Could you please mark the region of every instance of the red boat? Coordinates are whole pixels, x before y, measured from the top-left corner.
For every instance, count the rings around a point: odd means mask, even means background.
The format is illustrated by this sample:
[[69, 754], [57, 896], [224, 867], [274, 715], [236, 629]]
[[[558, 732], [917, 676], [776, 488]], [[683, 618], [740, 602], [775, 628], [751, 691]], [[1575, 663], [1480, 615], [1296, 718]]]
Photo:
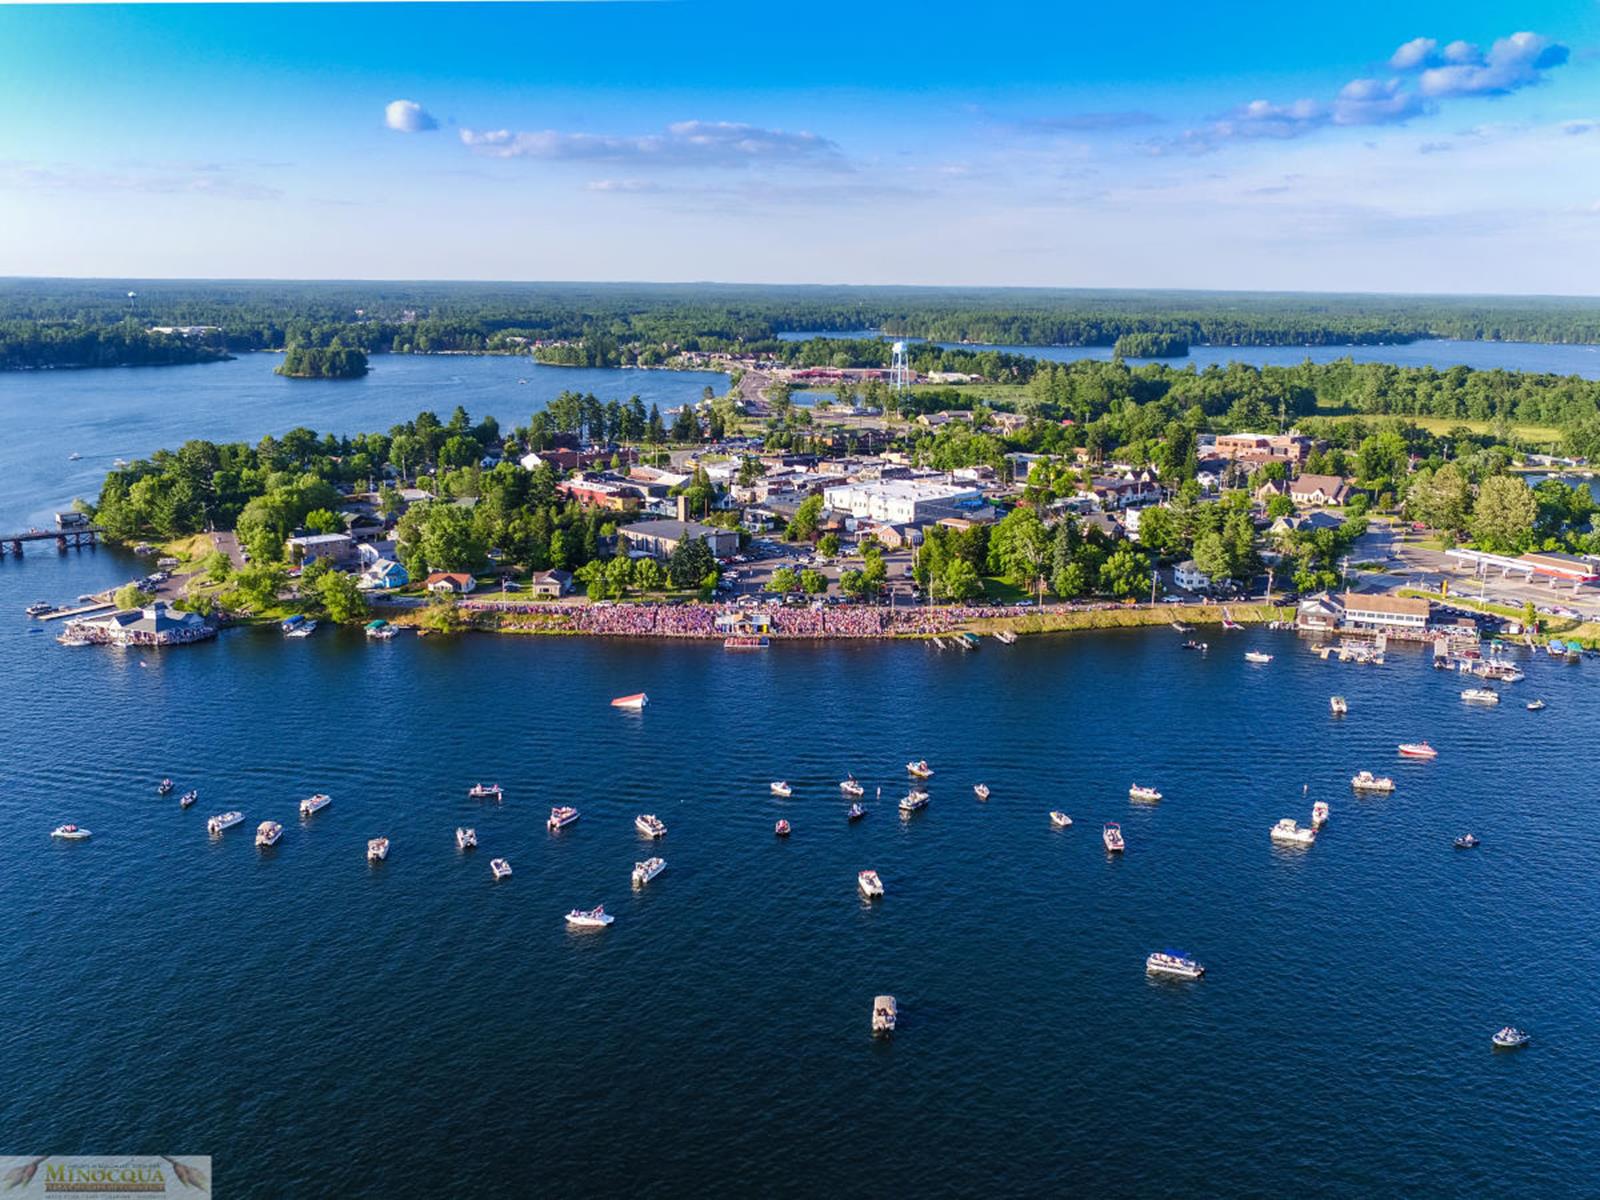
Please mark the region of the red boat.
[[1420, 759], [1434, 759], [1439, 753], [1426, 742], [1406, 743], [1398, 745], [1398, 751], [1401, 756]]
[[781, 837], [788, 837], [791, 831], [790, 823], [784, 819], [780, 819], [775, 826], [775, 835]]

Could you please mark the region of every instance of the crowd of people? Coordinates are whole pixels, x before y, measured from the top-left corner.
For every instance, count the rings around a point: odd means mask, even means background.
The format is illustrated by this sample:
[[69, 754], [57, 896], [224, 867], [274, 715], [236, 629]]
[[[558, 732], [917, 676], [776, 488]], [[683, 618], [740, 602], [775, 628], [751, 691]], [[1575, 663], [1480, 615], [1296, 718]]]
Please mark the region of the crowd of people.
[[[718, 618], [749, 615], [735, 606], [710, 604], [648, 604], [552, 605], [544, 602], [465, 601], [467, 611], [502, 613], [505, 628], [530, 632], [565, 633], [601, 636], [646, 636], [684, 638], [719, 638], [731, 631], [718, 625]], [[863, 606], [796, 607], [776, 606], [761, 611], [769, 623], [765, 632], [773, 638], [870, 638], [912, 634], [937, 634], [951, 631], [976, 618], [994, 615], [994, 610], [962, 606], [911, 609]]]

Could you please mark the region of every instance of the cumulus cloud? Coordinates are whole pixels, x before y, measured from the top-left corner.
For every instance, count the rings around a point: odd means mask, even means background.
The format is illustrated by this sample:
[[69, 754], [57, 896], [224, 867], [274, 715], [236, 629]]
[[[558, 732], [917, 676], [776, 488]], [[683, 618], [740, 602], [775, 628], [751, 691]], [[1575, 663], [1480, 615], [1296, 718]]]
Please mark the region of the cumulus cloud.
[[690, 120], [670, 124], [663, 132], [640, 135], [607, 135], [553, 131], [460, 130], [460, 140], [476, 153], [489, 157], [581, 161], [598, 161], [678, 167], [708, 166], [739, 167], [760, 164], [808, 163], [842, 168], [845, 162], [836, 143], [812, 133], [766, 129], [743, 123]]
[[385, 106], [385, 125], [391, 130], [407, 134], [435, 130], [438, 126], [438, 121], [418, 103], [407, 99], [396, 99]]
[[1542, 36], [1527, 32], [1519, 32], [1493, 43], [1487, 53], [1468, 43], [1458, 42], [1446, 47], [1436, 63], [1430, 62], [1418, 78], [1418, 88], [1423, 95], [1436, 98], [1483, 95], [1503, 95], [1544, 82], [1546, 72], [1566, 63], [1571, 55], [1568, 47]]

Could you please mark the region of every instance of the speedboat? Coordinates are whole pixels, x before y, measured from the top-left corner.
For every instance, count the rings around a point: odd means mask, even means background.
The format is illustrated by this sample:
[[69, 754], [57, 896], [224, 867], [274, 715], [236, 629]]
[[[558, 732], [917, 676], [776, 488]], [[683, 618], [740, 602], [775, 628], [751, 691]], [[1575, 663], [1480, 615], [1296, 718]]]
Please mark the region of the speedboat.
[[853, 803], [847, 813], [847, 821], [853, 822], [858, 820], [865, 816], [865, 810], [861, 804], [857, 803]]
[[590, 910], [579, 910], [575, 909], [569, 912], [565, 918], [568, 925], [583, 928], [602, 928], [610, 925], [615, 920], [612, 915], [606, 913], [602, 905]]
[[1245, 653], [1244, 658], [1247, 662], [1258, 664], [1263, 664], [1270, 663], [1273, 659], [1273, 655], [1262, 652], [1253, 650]]
[[158, 785], [156, 790], [158, 794], [164, 796], [170, 793], [174, 787], [173, 781], [169, 778], [163, 778]]
[[1345, 697], [1339, 695], [1331, 696], [1329, 702], [1332, 715], [1346, 715], [1348, 712], [1348, 705]]
[[1048, 814], [1052, 825], [1057, 828], [1066, 828], [1072, 826], [1072, 818], [1064, 812], [1053, 810]]
[[503, 799], [503, 790], [499, 784], [485, 785], [478, 783], [468, 790], [468, 795], [472, 798], [492, 798], [498, 800]]
[[666, 826], [659, 818], [652, 814], [640, 814], [635, 821], [636, 829], [643, 835], [651, 839], [663, 837], [666, 832]]
[[1502, 1028], [1493, 1035], [1491, 1040], [1494, 1047], [1505, 1049], [1519, 1048], [1528, 1044], [1531, 1040], [1531, 1035], [1515, 1027], [1508, 1026]]
[[191, 790], [180, 796], [180, 807], [186, 809], [191, 806], [197, 801], [198, 797], [197, 791]]
[[579, 812], [575, 807], [567, 806], [552, 807], [547, 823], [548, 828], [553, 831], [557, 831], [576, 821], [579, 817]]
[[1314, 829], [1300, 827], [1293, 818], [1283, 818], [1276, 823], [1269, 834], [1274, 842], [1290, 845], [1308, 846], [1314, 843], [1317, 834]]
[[74, 451], [68, 455], [68, 461], [77, 461], [81, 460], [82, 456], [79, 452]]
[[873, 1035], [880, 1037], [888, 1037], [895, 1031], [897, 1023], [897, 1002], [893, 995], [879, 995], [874, 998], [871, 1024]]
[[384, 619], [377, 619], [368, 623], [364, 628], [365, 636], [370, 639], [379, 640], [388, 640], [396, 636], [397, 630]]
[[792, 788], [786, 781], [775, 781], [769, 784], [769, 788], [772, 794], [777, 796], [786, 798], [792, 795]]
[[34, 617], [40, 617], [55, 611], [57, 607], [51, 603], [43, 601], [38, 601], [27, 606], [24, 611], [27, 616]]
[[1327, 823], [1330, 815], [1329, 805], [1324, 801], [1318, 801], [1313, 805], [1312, 814], [1312, 825], [1314, 829], [1319, 828]]
[[1537, 699], [1528, 703], [1526, 707], [1528, 711], [1542, 711], [1547, 707], [1546, 702], [1542, 699]]
[[845, 795], [854, 798], [858, 798], [864, 795], [865, 788], [857, 782], [852, 774], [839, 783], [839, 789]]
[[1439, 753], [1426, 742], [1404, 743], [1399, 745], [1397, 749], [1401, 756], [1419, 759], [1434, 759]]
[[209, 818], [207, 824], [208, 832], [214, 836], [219, 836], [226, 830], [242, 822], [244, 818], [241, 811], [233, 810]]
[[1204, 652], [1208, 651], [1208, 644], [1203, 642], [1196, 641], [1191, 639], [1184, 642], [1182, 648], [1189, 650]]
[[306, 638], [312, 635], [318, 626], [318, 621], [314, 619], [305, 619], [302, 623], [293, 628], [286, 631], [286, 636], [293, 638]]
[[1464, 702], [1496, 705], [1500, 703], [1500, 694], [1492, 689], [1471, 688], [1461, 691], [1461, 698]]
[[369, 862], [385, 861], [391, 844], [387, 837], [378, 837], [369, 840], [367, 847], [367, 857]]
[[884, 889], [876, 870], [867, 869], [862, 871], [858, 875], [858, 888], [866, 899], [882, 898], [884, 894]]
[[268, 820], [259, 824], [254, 844], [258, 847], [269, 847], [276, 844], [282, 836], [283, 829], [282, 825], [274, 821]]
[[95, 644], [92, 639], [82, 634], [73, 632], [69, 629], [61, 633], [56, 639], [63, 647], [77, 648]]
[[610, 702], [612, 707], [632, 711], [641, 711], [648, 703], [648, 696], [643, 692], [615, 698]]
[[1454, 846], [1458, 849], [1468, 849], [1477, 847], [1480, 844], [1477, 838], [1469, 832], [1454, 839]]
[[1122, 852], [1125, 848], [1125, 843], [1119, 824], [1115, 822], [1107, 822], [1103, 828], [1103, 841], [1107, 852]]
[[979, 783], [974, 786], [974, 793], [980, 801], [986, 801], [990, 796], [990, 789], [987, 784]]
[[1143, 787], [1135, 784], [1129, 788], [1129, 798], [1136, 801], [1158, 802], [1163, 798], [1162, 793], [1156, 789], [1149, 787]]
[[779, 837], [788, 837], [791, 832], [791, 827], [789, 821], [785, 819], [779, 819], [775, 825], [775, 835]]
[[1388, 793], [1394, 790], [1394, 782], [1391, 778], [1374, 776], [1370, 771], [1362, 770], [1352, 777], [1351, 785], [1356, 791], [1380, 793]]
[[494, 880], [499, 880], [512, 876], [512, 869], [509, 861], [503, 858], [496, 858], [491, 860], [490, 866]]
[[302, 817], [309, 817], [320, 811], [331, 804], [331, 796], [319, 793], [302, 799], [299, 806], [299, 812]]
[[284, 634], [289, 634], [301, 626], [307, 620], [303, 614], [294, 614], [284, 620], [279, 627]]
[[909, 774], [918, 779], [924, 779], [932, 777], [934, 772], [925, 760], [917, 760], [907, 763], [906, 769]]
[[91, 831], [80, 827], [75, 824], [63, 824], [52, 831], [51, 837], [66, 840], [84, 840], [91, 837]]
[[1195, 960], [1183, 952], [1169, 950], [1150, 954], [1146, 961], [1147, 974], [1192, 980], [1201, 978], [1205, 973], [1205, 968]]
[[900, 800], [898, 808], [903, 815], [908, 815], [925, 807], [928, 803], [929, 798], [927, 793], [913, 790]]
[[468, 827], [458, 827], [455, 832], [455, 838], [458, 849], [463, 851], [476, 848], [478, 843], [475, 829]]
[[664, 870], [666, 865], [665, 860], [659, 857], [652, 857], [636, 863], [632, 873], [632, 885], [636, 888], [643, 886], [652, 880]]

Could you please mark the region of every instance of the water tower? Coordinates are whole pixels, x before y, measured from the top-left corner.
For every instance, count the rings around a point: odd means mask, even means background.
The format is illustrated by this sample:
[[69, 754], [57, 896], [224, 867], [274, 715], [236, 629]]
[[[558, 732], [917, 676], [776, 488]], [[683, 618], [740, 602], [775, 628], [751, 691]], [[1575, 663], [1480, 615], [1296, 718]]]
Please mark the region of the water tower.
[[895, 341], [892, 347], [892, 356], [890, 382], [892, 389], [896, 391], [903, 391], [909, 382], [910, 376], [907, 353], [907, 347], [905, 341]]

